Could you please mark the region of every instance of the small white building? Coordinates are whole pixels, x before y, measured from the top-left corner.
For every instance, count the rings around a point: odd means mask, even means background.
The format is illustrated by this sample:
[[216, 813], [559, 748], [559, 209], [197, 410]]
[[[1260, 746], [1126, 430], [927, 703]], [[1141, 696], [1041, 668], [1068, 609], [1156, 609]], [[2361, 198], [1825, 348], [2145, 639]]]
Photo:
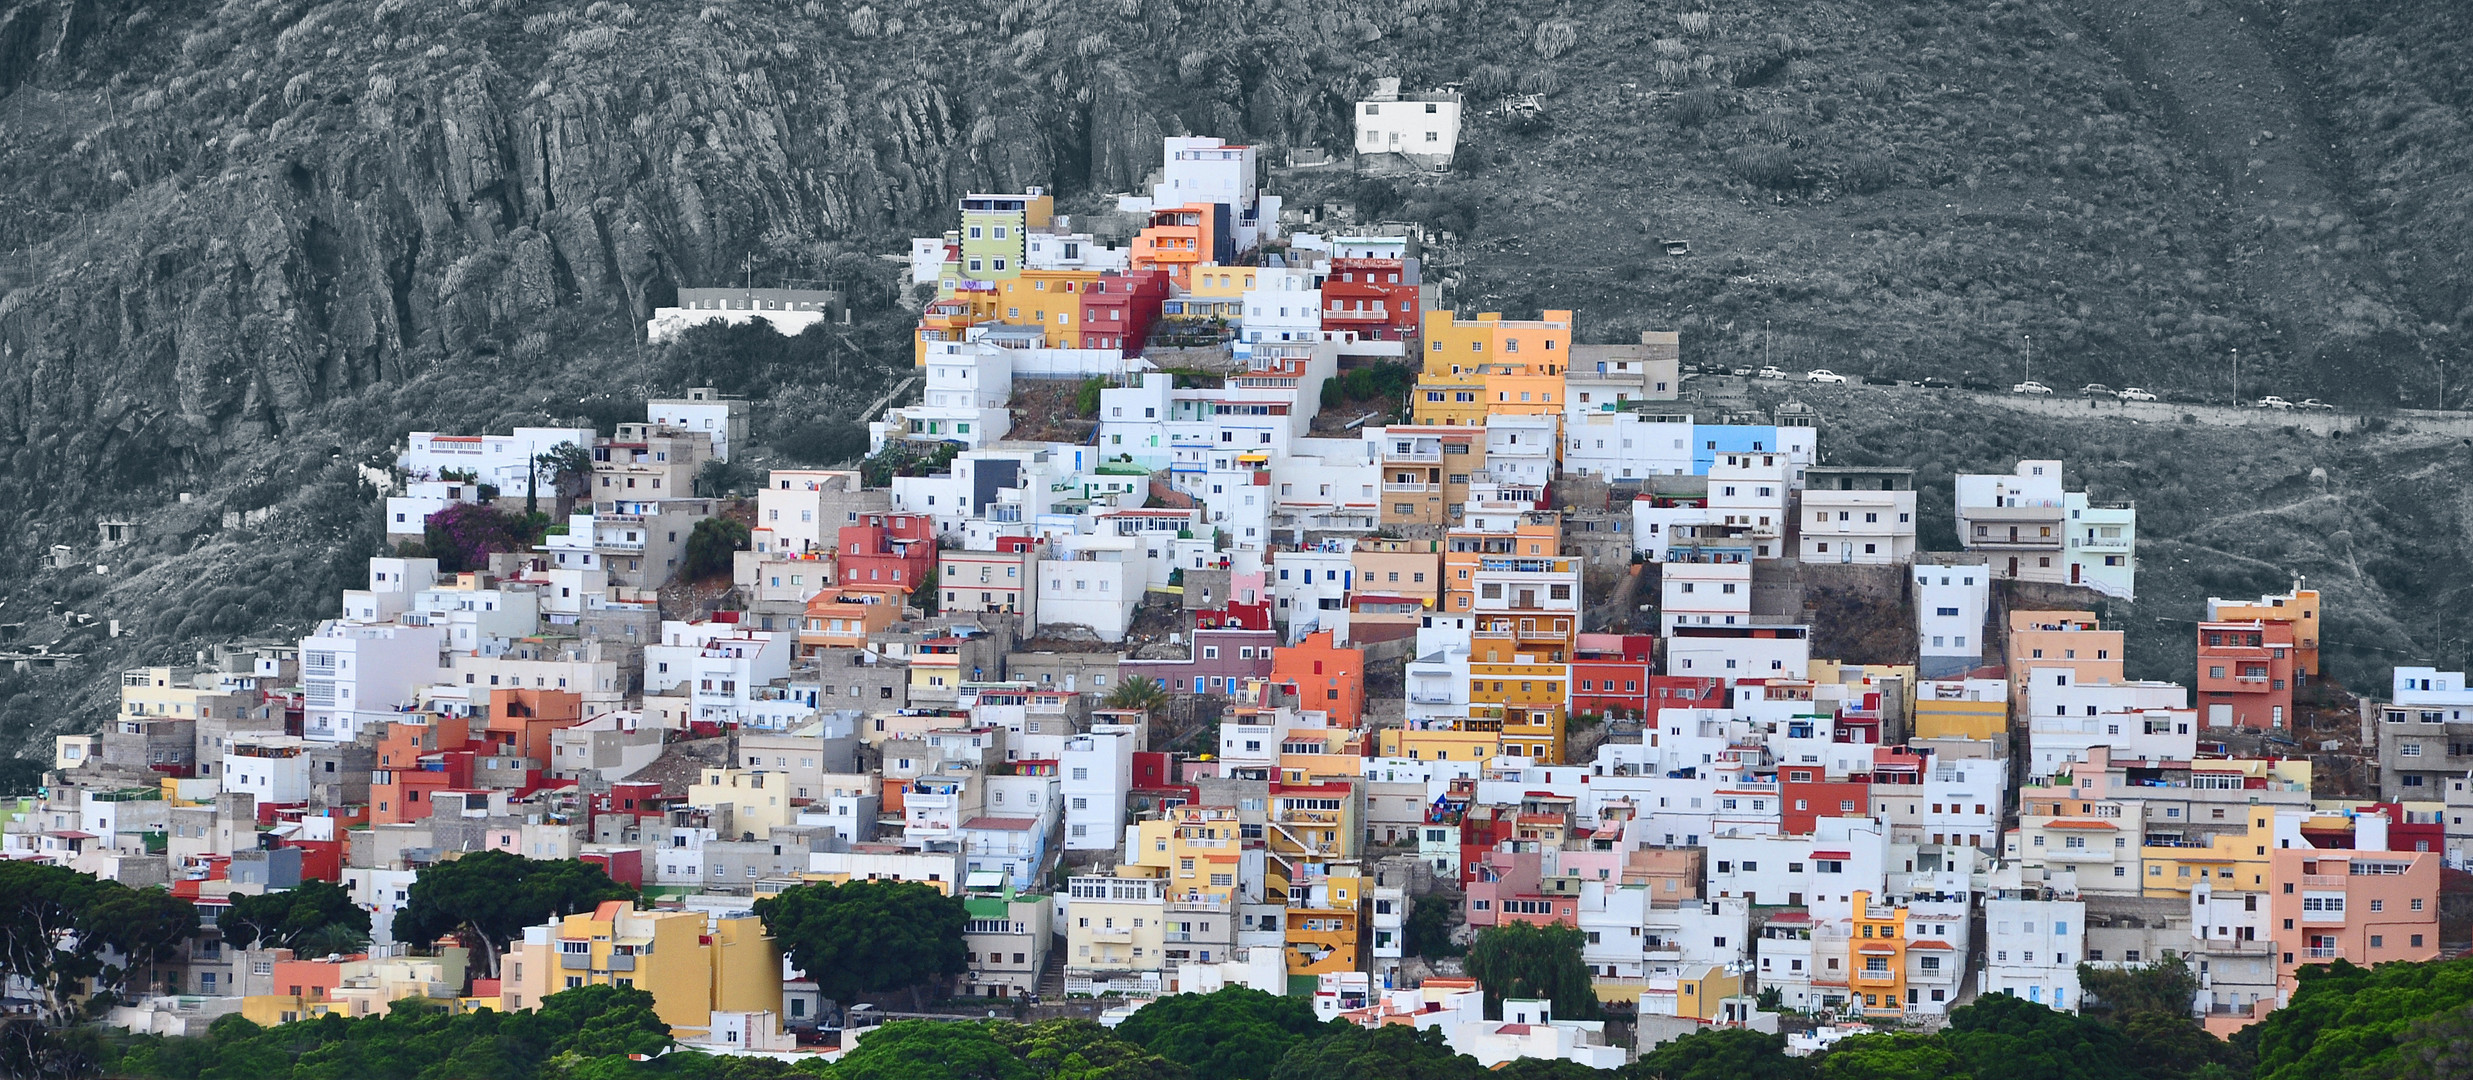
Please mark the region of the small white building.
[[2006, 993], [2062, 1011], [2075, 1012], [2082, 1006], [2077, 967], [2085, 958], [2086, 905], [2075, 899], [2039, 899], [2021, 895], [2014, 897], [1996, 897], [1985, 900], [1984, 924], [1987, 932], [1986, 961], [1982, 985], [1983, 993]]
[[1897, 565], [1913, 561], [1916, 548], [1915, 498], [1911, 469], [1872, 469], [1808, 467], [1800, 499], [1799, 559], [1805, 563], [1875, 565]]
[[707, 436], [710, 440], [713, 460], [730, 461], [733, 446], [744, 446], [748, 438], [750, 404], [746, 400], [726, 398], [716, 389], [708, 387], [689, 388], [685, 397], [677, 399], [654, 399], [647, 402], [647, 421], [655, 427], [669, 427]]
[[1990, 570], [1977, 558], [1973, 562], [1937, 557], [1914, 567], [1912, 573], [1919, 639], [1919, 675], [1925, 679], [1958, 675], [1983, 665], [1987, 643], [1985, 627], [1990, 600]]
[[1452, 91], [1434, 91], [1402, 97], [1397, 76], [1378, 78], [1376, 91], [1370, 99], [1357, 103], [1355, 114], [1355, 147], [1357, 155], [1400, 154], [1428, 168], [1448, 168], [1455, 153], [1461, 125], [1461, 95]]

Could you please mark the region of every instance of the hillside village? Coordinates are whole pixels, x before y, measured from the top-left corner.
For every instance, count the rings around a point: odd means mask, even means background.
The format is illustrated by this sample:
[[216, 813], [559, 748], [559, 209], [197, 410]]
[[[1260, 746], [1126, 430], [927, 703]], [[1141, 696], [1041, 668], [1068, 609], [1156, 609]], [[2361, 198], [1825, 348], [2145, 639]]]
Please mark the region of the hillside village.
[[[2088, 496], [2054, 457], [1955, 481], [1957, 551], [1921, 551], [1912, 471], [1823, 464], [1813, 405], [1694, 416], [1680, 334], [1592, 345], [1571, 311], [1455, 311], [1424, 271], [1421, 229], [1305, 223], [1262, 187], [1255, 147], [1171, 136], [1156, 186], [1116, 200], [1130, 240], [1080, 230], [1043, 191], [965, 195], [952, 232], [915, 241], [904, 260], [925, 302], [913, 342], [919, 397], [870, 419], [868, 458], [854, 469], [769, 469], [752, 500], [697, 495], [697, 475], [750, 449], [748, 403], [696, 387], [620, 425], [412, 434], [388, 480], [389, 555], [305, 638], [237, 640], [181, 666], [130, 669], [108, 729], [59, 739], [44, 790], [15, 804], [0, 853], [188, 899], [205, 924], [109, 1015], [131, 1031], [196, 1034], [225, 1014], [271, 1024], [425, 998], [451, 1010], [522, 1010], [579, 985], [646, 986], [681, 1042], [712, 1053], [835, 1055], [861, 1036], [860, 1002], [831, 1000], [790, 961], [754, 905], [813, 883], [918, 882], [967, 906], [966, 964], [943, 994], [1046, 1006], [1088, 998], [1112, 1022], [1161, 997], [1241, 986], [1311, 999], [1319, 1017], [1433, 1028], [1483, 1064], [1547, 1057], [1604, 1067], [1695, 1029], [1781, 1030], [1804, 1053], [1880, 1024], [1931, 1025], [1984, 994], [2079, 1010], [2082, 970], [2183, 962], [2198, 976], [2194, 1018], [2226, 1035], [2284, 1005], [2310, 964], [2439, 958], [2441, 872], [2473, 855], [2465, 674], [2397, 666], [2385, 702], [2358, 705], [2376, 792], [2326, 797], [2300, 710], [2324, 706], [2318, 592], [2212, 599], [2192, 619], [2198, 663], [2180, 682], [2130, 680], [2109, 605], [2137, 595], [2137, 509]], [[395, 922], [424, 873], [485, 852], [586, 863], [643, 896], [554, 917], [480, 957], [469, 938], [398, 940]], [[1576, 928], [1595, 998], [1630, 1019], [1628, 1040], [1530, 999], [1488, 1010], [1447, 946], [1511, 923]], [[225, 945], [215, 919], [238, 899], [335, 882], [372, 918], [367, 944], [328, 953]], [[1458, 100], [1391, 89], [1360, 108], [1359, 152], [1426, 167], [1452, 154]], [[647, 329], [656, 339], [705, 321], [829, 322], [829, 294], [689, 289]], [[1091, 385], [1086, 440], [1024, 440], [1023, 391]], [[1351, 372], [1403, 370], [1406, 400], [1335, 415]], [[555, 509], [538, 537], [491, 532], [515, 507]], [[1823, 645], [1887, 627], [1892, 647], [1833, 657]]]

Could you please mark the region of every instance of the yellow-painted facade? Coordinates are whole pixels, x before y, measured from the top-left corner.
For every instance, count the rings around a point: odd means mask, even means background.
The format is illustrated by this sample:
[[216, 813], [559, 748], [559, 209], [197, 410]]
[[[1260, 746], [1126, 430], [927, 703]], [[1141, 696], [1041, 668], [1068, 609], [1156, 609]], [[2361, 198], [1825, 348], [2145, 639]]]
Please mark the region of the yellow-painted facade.
[[1423, 320], [1424, 364], [1412, 397], [1414, 421], [1422, 425], [1479, 426], [1489, 414], [1554, 414], [1564, 408], [1564, 381], [1571, 346], [1572, 312], [1548, 309], [1539, 320], [1504, 320], [1500, 313], [1483, 313], [1467, 321], [1446, 310], [1427, 312]]
[[707, 934], [707, 916], [693, 911], [636, 911], [623, 902], [608, 902], [591, 911], [531, 929], [501, 962], [502, 1000], [508, 1011], [534, 1008], [548, 995], [587, 985], [614, 985], [645, 990], [653, 996], [656, 1013], [682, 1038], [691, 1038], [709, 1031], [713, 1011], [782, 1013], [780, 954], [756, 918], [720, 919]]
[[1204, 898], [1227, 902], [1241, 891], [1241, 824], [1236, 812], [1227, 808], [1182, 806], [1170, 808], [1162, 817], [1138, 822], [1133, 865], [1155, 868], [1167, 877], [1169, 899], [1176, 901]]
[[1988, 740], [2004, 738], [2008, 727], [2008, 704], [2003, 701], [1925, 700], [1917, 702], [1913, 713], [1915, 736], [1919, 738], [1957, 738]]
[[2205, 881], [2217, 892], [2266, 892], [2272, 852], [2275, 848], [2272, 810], [2262, 806], [2249, 807], [2248, 827], [2243, 834], [2216, 834], [2203, 846], [2142, 845], [2140, 853], [2144, 876], [2143, 895], [2152, 898], [2185, 898], [2198, 882]]

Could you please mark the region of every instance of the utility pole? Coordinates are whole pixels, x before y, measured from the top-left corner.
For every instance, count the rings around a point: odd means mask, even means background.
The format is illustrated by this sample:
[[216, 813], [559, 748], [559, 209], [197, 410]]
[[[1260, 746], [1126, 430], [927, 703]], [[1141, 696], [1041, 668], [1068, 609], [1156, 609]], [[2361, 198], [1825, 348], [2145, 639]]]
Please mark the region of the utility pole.
[[2231, 404], [2237, 408], [2241, 402], [2240, 397], [2238, 349], [2234, 347], [2231, 351], [2232, 371], [2232, 397]]
[[2021, 381], [2032, 382], [2032, 361], [2031, 334], [2021, 334], [2024, 345], [2025, 378]]
[[1773, 355], [1770, 332], [1770, 320], [1764, 318], [1764, 366], [1773, 366]]

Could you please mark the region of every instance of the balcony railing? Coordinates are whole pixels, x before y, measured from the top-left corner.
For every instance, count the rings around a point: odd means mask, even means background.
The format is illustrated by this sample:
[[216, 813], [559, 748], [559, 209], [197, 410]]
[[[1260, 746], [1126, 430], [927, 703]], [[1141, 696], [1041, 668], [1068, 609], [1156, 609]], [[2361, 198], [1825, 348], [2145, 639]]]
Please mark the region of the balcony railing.
[[2341, 959], [2343, 955], [2342, 949], [2338, 947], [2311, 947], [2303, 950], [2304, 957], [2314, 960], [2322, 960]]

